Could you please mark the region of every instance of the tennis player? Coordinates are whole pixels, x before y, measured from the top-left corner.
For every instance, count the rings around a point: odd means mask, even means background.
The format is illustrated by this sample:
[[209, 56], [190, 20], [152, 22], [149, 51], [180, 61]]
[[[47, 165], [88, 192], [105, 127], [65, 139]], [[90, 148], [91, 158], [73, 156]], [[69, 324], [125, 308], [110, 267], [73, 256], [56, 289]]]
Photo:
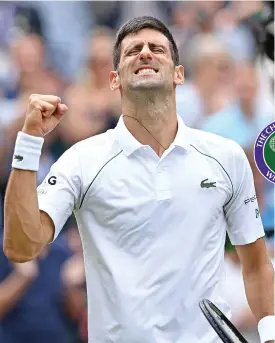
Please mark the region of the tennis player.
[[89, 343], [217, 343], [219, 339], [199, 309], [198, 303], [203, 298], [209, 298], [229, 317], [230, 311], [223, 294], [224, 268], [223, 262], [226, 230], [237, 249], [242, 264], [248, 302], [259, 324], [262, 343], [274, 340], [274, 272], [265, 247], [263, 229], [256, 198], [252, 173], [244, 152], [236, 143], [218, 136], [186, 127], [176, 111], [175, 88], [184, 83], [184, 68], [179, 63], [178, 49], [171, 34], [164, 24], [152, 17], [142, 17], [129, 20], [118, 32], [113, 53], [114, 71], [110, 71], [110, 88], [121, 93], [122, 114], [115, 129], [77, 143], [65, 152], [53, 166], [42, 184], [36, 190], [36, 177], [44, 136], [54, 129], [68, 109], [56, 95], [30, 95], [24, 126], [17, 136], [10, 178], [5, 199], [5, 226], [4, 249], [9, 259], [15, 262], [24, 262], [35, 258], [44, 246], [56, 238], [67, 219], [73, 212], [77, 220], [84, 251], [88, 298]]

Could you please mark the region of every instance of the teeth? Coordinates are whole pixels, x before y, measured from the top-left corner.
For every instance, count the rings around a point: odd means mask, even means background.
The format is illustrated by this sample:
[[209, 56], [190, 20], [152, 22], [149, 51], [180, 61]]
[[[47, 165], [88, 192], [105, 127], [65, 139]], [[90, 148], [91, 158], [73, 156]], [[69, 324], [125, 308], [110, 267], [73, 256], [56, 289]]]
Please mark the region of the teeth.
[[156, 72], [152, 69], [140, 69], [137, 74], [143, 74], [154, 73]]

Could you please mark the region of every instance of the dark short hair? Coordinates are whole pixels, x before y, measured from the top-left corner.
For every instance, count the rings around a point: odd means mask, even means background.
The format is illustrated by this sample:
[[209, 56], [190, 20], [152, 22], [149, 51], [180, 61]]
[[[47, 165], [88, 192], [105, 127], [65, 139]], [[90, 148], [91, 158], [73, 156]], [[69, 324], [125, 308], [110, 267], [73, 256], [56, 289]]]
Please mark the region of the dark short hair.
[[179, 65], [179, 55], [177, 46], [171, 33], [167, 27], [159, 20], [153, 17], [149, 16], [143, 16], [141, 17], [133, 18], [125, 23], [119, 30], [117, 34], [116, 39], [113, 50], [113, 62], [114, 70], [117, 70], [120, 61], [121, 51], [121, 45], [123, 40], [127, 35], [131, 34], [135, 34], [142, 30], [147, 28], [155, 30], [161, 32], [165, 36], [166, 36], [170, 43], [170, 48], [173, 61], [175, 65]]

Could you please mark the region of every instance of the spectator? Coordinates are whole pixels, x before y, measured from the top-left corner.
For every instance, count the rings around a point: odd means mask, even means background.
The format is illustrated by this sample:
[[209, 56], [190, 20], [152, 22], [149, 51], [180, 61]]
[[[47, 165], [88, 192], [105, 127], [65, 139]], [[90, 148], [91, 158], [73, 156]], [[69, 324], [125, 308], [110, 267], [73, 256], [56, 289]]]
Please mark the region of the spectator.
[[236, 75], [236, 97], [229, 106], [226, 107], [205, 119], [201, 126], [203, 130], [218, 134], [227, 138], [233, 139], [245, 149], [250, 148], [254, 143], [258, 134], [268, 123], [272, 121], [272, 113], [266, 113], [264, 108], [262, 105], [262, 100], [259, 96], [259, 87], [257, 75], [254, 66], [248, 62], [238, 65]]
[[41, 37], [35, 34], [31, 34], [27, 35], [19, 35], [12, 41], [10, 47], [11, 59], [13, 63], [11, 78], [14, 82], [4, 89], [4, 98], [0, 104], [0, 123], [3, 126], [7, 126], [15, 119], [23, 115], [22, 111], [26, 106], [28, 97], [33, 93], [47, 93], [55, 88], [55, 91], [61, 87], [62, 82], [58, 75], [49, 67], [46, 56], [47, 56], [46, 48]]
[[214, 24], [216, 16], [223, 7], [224, 5], [224, 1], [219, 1], [221, 0], [215, 1], [199, 1], [194, 4], [195, 9], [197, 14], [197, 18], [198, 32], [204, 33], [213, 34], [215, 28]]
[[90, 10], [90, 1], [27, 1], [26, 3], [31, 5], [39, 14], [44, 24], [44, 32], [47, 44], [47, 47], [50, 53], [50, 60], [53, 65], [67, 82], [72, 81], [79, 70], [84, 58], [85, 45], [87, 34], [94, 24], [94, 18], [93, 11]]
[[177, 108], [179, 113], [187, 125], [196, 128], [200, 128], [206, 118], [216, 112], [220, 111], [231, 103], [234, 95], [234, 88], [233, 84], [234, 74], [234, 63], [224, 45], [211, 34], [204, 34], [194, 37], [189, 47], [189, 57], [188, 61], [191, 72], [191, 79], [184, 85], [178, 88], [177, 97]]
[[[4, 194], [15, 138], [17, 131], [22, 128], [22, 122], [29, 94], [39, 91], [48, 93], [61, 94], [62, 82], [57, 74], [50, 68], [47, 58], [47, 53], [42, 36], [42, 27], [40, 18], [35, 10], [30, 6], [11, 4], [1, 4], [0, 9], [0, 16], [7, 17], [4, 43], [9, 47], [10, 56], [3, 54], [0, 64], [5, 70], [5, 78], [0, 81], [0, 166], [0, 205], [1, 205]], [[39, 182], [43, 179], [53, 161], [47, 152], [47, 147], [43, 155]], [[2, 206], [0, 206], [0, 226], [2, 222]]]
[[214, 19], [214, 27], [213, 31], [216, 37], [222, 41], [226, 46], [232, 57], [235, 61], [239, 61], [252, 60], [255, 53], [255, 40], [252, 34], [247, 25], [239, 20], [238, 16], [236, 12], [234, 12], [234, 5], [226, 7], [218, 12]]
[[8, 45], [11, 37], [15, 32], [19, 32], [27, 34], [35, 33], [43, 37], [44, 33], [44, 29], [42, 20], [40, 15], [37, 10], [30, 5], [30, 2], [15, 2], [17, 1], [6, 2], [2, 1], [0, 4], [0, 45], [4, 46]]
[[164, 21], [168, 24], [171, 17], [171, 12], [170, 8], [172, 2], [172, 6], [174, 6], [174, 2], [168, 1], [124, 1], [121, 10], [121, 14], [120, 19], [119, 26], [126, 21], [134, 17], [143, 16], [153, 16], [158, 18]]
[[192, 39], [197, 30], [196, 22], [197, 18], [196, 7], [193, 2], [188, 1], [180, 2], [176, 2], [173, 8], [172, 15], [173, 20], [173, 24], [171, 28], [171, 32], [172, 32], [179, 50], [180, 59], [180, 63], [185, 67], [185, 78], [189, 78], [190, 71], [189, 70], [189, 66], [185, 64], [188, 57], [188, 53], [186, 48]]
[[[21, 264], [13, 264], [8, 261], [3, 252], [2, 247], [0, 253], [0, 341], [7, 343], [30, 343], [35, 342], [44, 343], [67, 343], [71, 342], [71, 338], [76, 335], [76, 326], [78, 318], [83, 311], [84, 303], [84, 292], [75, 286], [74, 276], [70, 278], [71, 272], [71, 260], [72, 252], [69, 248], [64, 235], [42, 252], [37, 260]], [[0, 238], [2, 243], [3, 237]]]
[[66, 143], [69, 146], [75, 142], [105, 131], [109, 128], [114, 127], [120, 114], [120, 103], [119, 94], [111, 92], [109, 84], [109, 73], [112, 68], [112, 58], [113, 36], [112, 31], [106, 28], [99, 28], [95, 30], [87, 43], [87, 60], [81, 79], [69, 87], [64, 95], [66, 103], [69, 109], [65, 119], [61, 123], [58, 127], [60, 133]]
[[[63, 83], [59, 76], [51, 68], [48, 64], [46, 56], [46, 48], [42, 39], [39, 35], [33, 33], [26, 35], [20, 35], [15, 38], [10, 46], [11, 58], [13, 67], [12, 69], [13, 73], [10, 78], [15, 82], [4, 85], [3, 97], [0, 101], [0, 137], [1, 142], [0, 149], [0, 160], [1, 164], [0, 173], [0, 205], [4, 194], [8, 175], [10, 168], [13, 150], [16, 134], [22, 128], [24, 116], [24, 111], [27, 105], [28, 97], [33, 93], [57, 94], [61, 96], [63, 91]], [[42, 180], [47, 173], [51, 165], [54, 161], [54, 156], [49, 148], [51, 141], [55, 138], [56, 133], [46, 138], [46, 144], [43, 153], [38, 176], [38, 183]], [[1, 220], [2, 205], [0, 211], [0, 226]]]
[[124, 4], [124, 2], [116, 1], [90, 1], [89, 4], [94, 15], [94, 18], [96, 26], [100, 26], [100, 27], [104, 26], [110, 28], [110, 29], [114, 29], [118, 28], [122, 11], [122, 8]]
[[71, 343], [79, 343], [88, 341], [87, 336], [87, 325], [86, 321], [87, 317], [86, 280], [84, 267], [83, 254], [81, 242], [79, 234], [76, 225], [73, 215], [68, 222], [67, 238], [68, 236], [68, 245], [73, 254], [71, 258], [65, 262], [62, 271], [61, 279], [64, 285], [66, 285], [66, 294], [68, 298], [69, 296], [71, 306], [67, 308], [70, 310], [70, 315], [77, 324], [78, 329], [76, 333], [75, 340]]

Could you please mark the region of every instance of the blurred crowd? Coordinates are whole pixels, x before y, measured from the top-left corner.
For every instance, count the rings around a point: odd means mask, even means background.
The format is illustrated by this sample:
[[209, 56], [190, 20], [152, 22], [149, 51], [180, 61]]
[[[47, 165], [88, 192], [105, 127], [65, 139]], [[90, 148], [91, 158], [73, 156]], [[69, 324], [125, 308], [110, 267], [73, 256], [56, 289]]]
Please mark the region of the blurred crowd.
[[[0, 227], [3, 222], [3, 201], [17, 132], [21, 129], [28, 98], [33, 93], [58, 95], [69, 108], [68, 114], [56, 129], [46, 137], [41, 158], [37, 183], [41, 182], [51, 166], [65, 150], [78, 141], [115, 127], [120, 115], [120, 97], [118, 92], [111, 92], [109, 86], [109, 73], [112, 68], [112, 48], [116, 31], [126, 20], [139, 15], [153, 15], [164, 21], [171, 30], [179, 47], [181, 62], [184, 66], [186, 78], [185, 85], [177, 88], [177, 110], [187, 125], [232, 139], [239, 143], [246, 152], [254, 174], [257, 196], [271, 254], [273, 254], [274, 222], [274, 187], [260, 175], [254, 162], [253, 147], [257, 134], [273, 120], [274, 104], [268, 75], [270, 71], [264, 70], [257, 57], [258, 45], [249, 19], [261, 10], [261, 1], [120, 1], [54, 2], [50, 1], [0, 2]], [[23, 265], [10, 264], [0, 250], [0, 342], [11, 343], [74, 343], [87, 341], [85, 275], [83, 265], [81, 245], [74, 218], [69, 219], [61, 236], [41, 254], [37, 260]], [[256, 324], [246, 302], [240, 266], [235, 250], [228, 242], [226, 252], [226, 292], [233, 311], [233, 321], [254, 343], [259, 342], [256, 332]]]

